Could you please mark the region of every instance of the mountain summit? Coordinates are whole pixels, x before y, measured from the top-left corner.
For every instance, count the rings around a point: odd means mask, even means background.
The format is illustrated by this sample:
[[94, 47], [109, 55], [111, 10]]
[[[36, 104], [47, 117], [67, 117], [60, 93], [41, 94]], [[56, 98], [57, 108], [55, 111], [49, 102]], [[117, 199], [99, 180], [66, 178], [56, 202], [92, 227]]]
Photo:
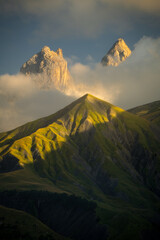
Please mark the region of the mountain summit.
[[130, 56], [131, 52], [131, 51], [122, 38], [119, 38], [114, 44], [112, 47], [102, 59], [101, 62], [104, 66], [109, 66], [109, 65], [113, 66], [117, 66], [122, 62], [124, 61]]
[[58, 48], [55, 52], [51, 50], [48, 46], [44, 46], [39, 53], [36, 54], [31, 57], [28, 61], [23, 64], [20, 70], [20, 72], [25, 74], [26, 75], [37, 74], [41, 74], [41, 77], [38, 77], [38, 80], [36, 80], [37, 83], [40, 87], [45, 88], [49, 88], [53, 86], [58, 89], [63, 91], [71, 85], [72, 79], [71, 81], [71, 76], [67, 67], [67, 61], [63, 58], [63, 54], [62, 49]]

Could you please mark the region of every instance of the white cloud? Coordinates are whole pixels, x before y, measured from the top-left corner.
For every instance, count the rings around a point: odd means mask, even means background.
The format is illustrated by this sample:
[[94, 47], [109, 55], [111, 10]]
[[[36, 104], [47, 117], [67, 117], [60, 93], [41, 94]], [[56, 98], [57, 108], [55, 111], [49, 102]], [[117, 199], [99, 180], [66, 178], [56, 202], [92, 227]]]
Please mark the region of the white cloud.
[[76, 98], [67, 96], [60, 92], [55, 89], [47, 90], [37, 88], [35, 84], [35, 77], [25, 77], [23, 74], [11, 75], [6, 74], [0, 76], [0, 132], [9, 130], [21, 125], [25, 123], [36, 119], [42, 117], [52, 114], [72, 102]]
[[36, 87], [35, 87], [34, 83], [30, 77], [26, 77], [22, 74], [12, 75], [6, 74], [0, 76], [0, 95], [6, 97], [10, 102], [14, 102], [16, 98], [24, 98], [27, 96], [28, 96], [36, 91]]

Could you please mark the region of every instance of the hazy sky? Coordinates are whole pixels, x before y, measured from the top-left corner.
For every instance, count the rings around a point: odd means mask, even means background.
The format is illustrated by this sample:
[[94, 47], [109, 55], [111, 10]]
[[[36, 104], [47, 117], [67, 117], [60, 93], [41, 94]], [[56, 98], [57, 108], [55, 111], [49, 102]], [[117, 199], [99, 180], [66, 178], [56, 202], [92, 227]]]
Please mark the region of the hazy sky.
[[[160, 8], [160, 0], [48, 0], [0, 0], [0, 90], [0, 131], [9, 130], [26, 122], [32, 120], [51, 114], [70, 103], [76, 98], [88, 92], [114, 104], [127, 109], [142, 104], [160, 99]], [[35, 88], [31, 79], [26, 80], [22, 75], [18, 73], [22, 64], [41, 49], [44, 45], [48, 45], [52, 50], [62, 47], [64, 56], [68, 61], [70, 71], [76, 83], [77, 91], [77, 97], [74, 92], [70, 96], [66, 96], [54, 89], [48, 91]], [[103, 57], [113, 44], [119, 37], [123, 38], [132, 51], [132, 55], [123, 63], [117, 67], [102, 67], [99, 63]]]

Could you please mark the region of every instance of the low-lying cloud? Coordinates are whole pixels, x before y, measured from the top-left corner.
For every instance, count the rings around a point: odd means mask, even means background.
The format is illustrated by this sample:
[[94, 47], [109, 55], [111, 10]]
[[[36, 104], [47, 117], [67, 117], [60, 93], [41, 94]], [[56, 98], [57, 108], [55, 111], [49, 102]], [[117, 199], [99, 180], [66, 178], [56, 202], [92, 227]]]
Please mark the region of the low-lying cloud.
[[24, 74], [10, 75], [7, 74], [0, 76], [0, 132], [9, 130], [19, 126], [25, 123], [36, 119], [42, 117], [44, 117], [53, 113], [64, 107], [70, 103], [76, 98], [67, 96], [55, 89], [45, 90], [40, 88], [36, 86], [35, 81], [35, 77], [26, 77]]

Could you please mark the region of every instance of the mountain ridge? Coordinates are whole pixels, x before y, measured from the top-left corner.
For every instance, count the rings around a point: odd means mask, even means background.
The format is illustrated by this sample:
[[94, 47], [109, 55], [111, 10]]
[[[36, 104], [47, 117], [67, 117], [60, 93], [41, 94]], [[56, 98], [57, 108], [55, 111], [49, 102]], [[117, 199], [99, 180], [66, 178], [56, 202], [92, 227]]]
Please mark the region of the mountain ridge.
[[[46, 126], [57, 118], [62, 115], [64, 111], [67, 111], [76, 104], [80, 102], [82, 101], [80, 100], [84, 100], [84, 102], [87, 98], [91, 98], [99, 100], [105, 102], [105, 101], [98, 99], [100, 98], [95, 97], [92, 95], [88, 93], [86, 94], [80, 98], [72, 102], [72, 103], [56, 112], [56, 113], [51, 114], [45, 117], [42, 117], [36, 120], [34, 120], [28, 123], [26, 123], [20, 126], [15, 128], [15, 129], [7, 131], [7, 133], [10, 133], [14, 131], [16, 132], [17, 129], [21, 128], [22, 133], [23, 132], [23, 128], [29, 124], [31, 124], [35, 122], [40, 122], [44, 119], [48, 120], [48, 123], [44, 121], [43, 123], [42, 121], [42, 126], [38, 126], [40, 125], [36, 123], [38, 125], [34, 128], [37, 129], [40, 127], [44, 127]], [[1, 136], [5, 133], [1, 132], [3, 133], [0, 133], [0, 137]], [[55, 117], [54, 119], [55, 115], [59, 115], [56, 118]], [[112, 106], [112, 104], [108, 103], [108, 104]], [[34, 132], [34, 129], [33, 130]]]
[[128, 110], [131, 113], [135, 114], [148, 120], [159, 126], [160, 126], [160, 100], [159, 100], [149, 103], [138, 106]]

